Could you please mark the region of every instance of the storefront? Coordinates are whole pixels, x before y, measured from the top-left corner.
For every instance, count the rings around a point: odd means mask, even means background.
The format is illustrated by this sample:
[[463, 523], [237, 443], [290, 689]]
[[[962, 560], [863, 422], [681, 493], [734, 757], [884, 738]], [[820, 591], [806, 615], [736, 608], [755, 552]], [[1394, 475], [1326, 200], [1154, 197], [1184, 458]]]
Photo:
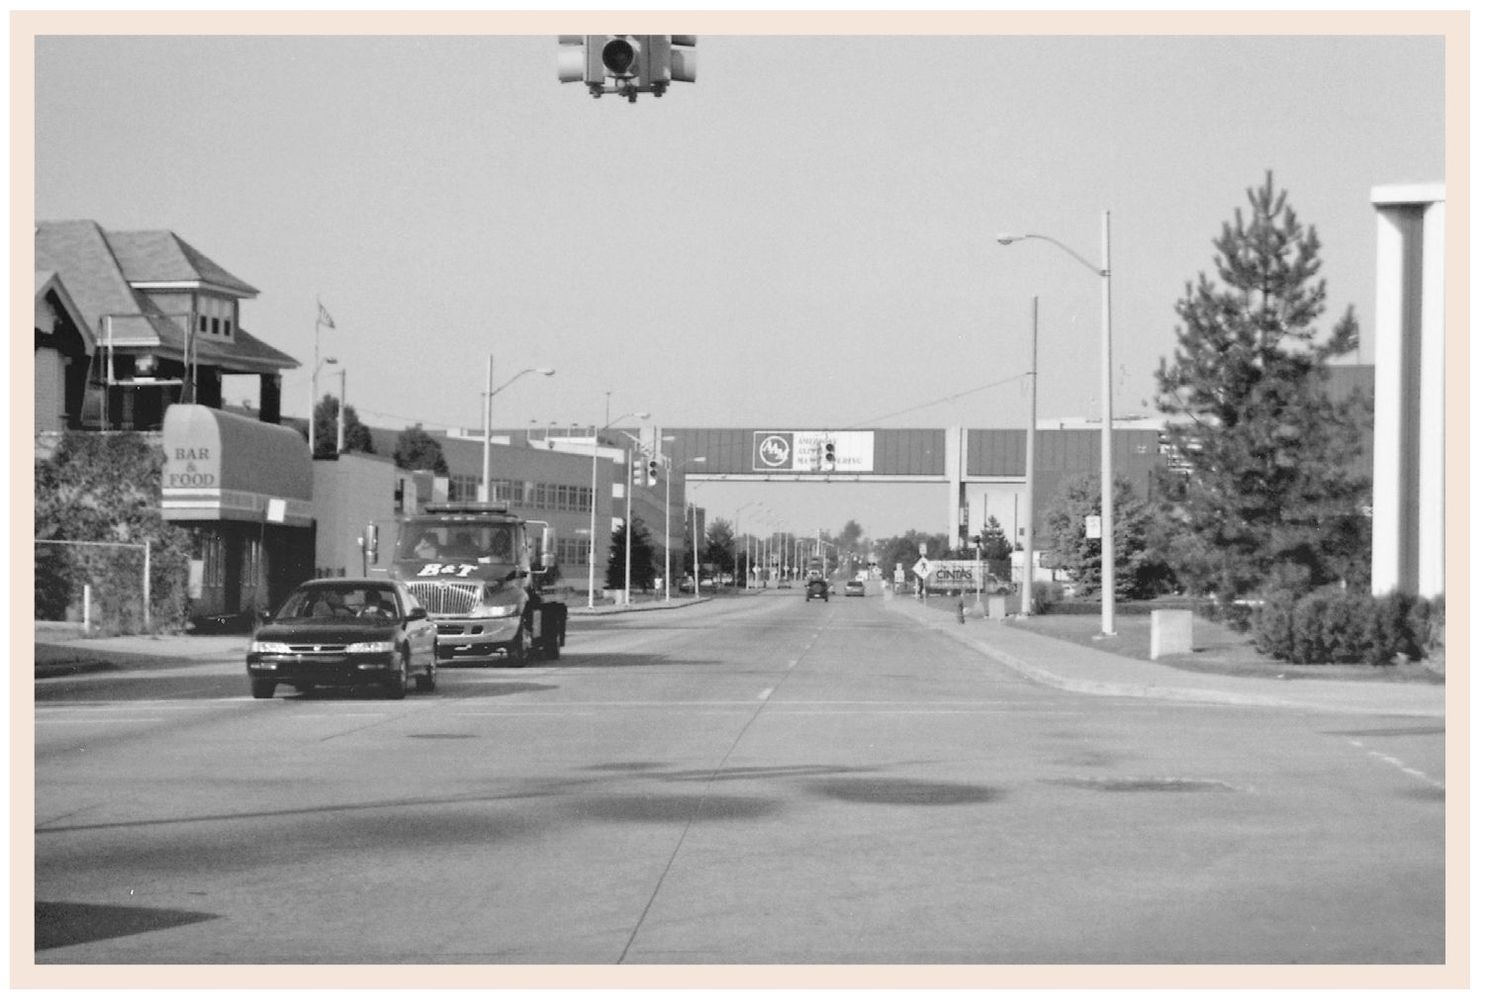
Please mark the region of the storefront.
[[193, 620], [238, 615], [274, 606], [298, 583], [314, 575], [315, 531], [312, 509], [312, 461], [305, 439], [291, 429], [233, 415], [203, 405], [169, 405], [163, 423], [162, 517], [184, 527], [192, 537], [190, 588]]

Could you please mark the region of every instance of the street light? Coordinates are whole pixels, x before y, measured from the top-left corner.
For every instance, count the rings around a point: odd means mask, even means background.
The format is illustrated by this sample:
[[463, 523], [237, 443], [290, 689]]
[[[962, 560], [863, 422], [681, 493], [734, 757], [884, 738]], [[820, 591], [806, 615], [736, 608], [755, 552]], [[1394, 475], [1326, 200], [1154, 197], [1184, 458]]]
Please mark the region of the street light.
[[479, 502], [490, 502], [490, 456], [491, 434], [491, 405], [493, 396], [526, 374], [535, 373], [545, 376], [552, 376], [556, 371], [549, 367], [524, 369], [515, 375], [497, 389], [492, 389], [493, 354], [489, 354], [487, 370], [486, 389], [484, 396], [484, 425], [482, 479], [478, 495]]
[[[665, 519], [665, 602], [671, 601], [671, 472], [673, 468], [672, 458], [663, 456], [665, 479], [665, 499], [664, 503]], [[697, 548], [697, 538], [694, 542], [694, 591], [696, 598], [699, 594], [699, 586]], [[704, 455], [679, 462], [680, 469], [691, 463], [701, 463], [707, 460]], [[672, 441], [674, 437], [662, 437], [663, 442]]]
[[337, 455], [340, 456], [345, 453], [345, 432], [346, 426], [345, 422], [346, 402], [346, 369], [342, 368], [336, 373], [340, 380], [339, 389], [337, 422], [336, 427], [336, 447]]
[[[597, 479], [599, 435], [614, 424], [609, 418], [606, 425], [596, 429], [593, 439], [592, 452], [592, 503], [590, 523], [591, 531], [591, 539], [589, 559], [589, 573], [587, 597], [587, 608], [594, 610], [595, 584], [596, 531], [598, 495]], [[615, 422], [619, 422], [631, 418], [646, 420], [651, 415], [647, 411], [620, 416]], [[609, 541], [610, 521], [610, 513], [608, 507], [607, 536]], [[609, 413], [609, 391], [607, 397], [607, 408]], [[629, 526], [627, 532], [629, 538], [631, 531]]]
[[[996, 241], [1004, 246], [1023, 239], [1039, 239], [1054, 244], [1100, 277], [1102, 285], [1101, 369], [1101, 540], [1102, 636], [1114, 636], [1114, 533], [1112, 440], [1113, 422], [1112, 389], [1112, 370], [1110, 213], [1104, 210], [1101, 230], [1102, 266], [1095, 265], [1060, 241], [1041, 234], [996, 234]], [[1033, 525], [1029, 534], [1033, 543]]]

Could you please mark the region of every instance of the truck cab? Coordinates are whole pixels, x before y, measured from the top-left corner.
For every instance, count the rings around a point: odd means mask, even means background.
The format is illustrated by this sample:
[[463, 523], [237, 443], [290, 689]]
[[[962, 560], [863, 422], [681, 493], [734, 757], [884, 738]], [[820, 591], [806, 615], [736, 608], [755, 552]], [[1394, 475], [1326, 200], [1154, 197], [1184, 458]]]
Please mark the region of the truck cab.
[[437, 624], [437, 653], [441, 663], [488, 663], [500, 658], [511, 667], [524, 667], [535, 650], [555, 660], [566, 637], [567, 605], [544, 598], [543, 586], [554, 574], [547, 523], [523, 520], [502, 503], [433, 503], [422, 513], [401, 519], [390, 572], [407, 586]]

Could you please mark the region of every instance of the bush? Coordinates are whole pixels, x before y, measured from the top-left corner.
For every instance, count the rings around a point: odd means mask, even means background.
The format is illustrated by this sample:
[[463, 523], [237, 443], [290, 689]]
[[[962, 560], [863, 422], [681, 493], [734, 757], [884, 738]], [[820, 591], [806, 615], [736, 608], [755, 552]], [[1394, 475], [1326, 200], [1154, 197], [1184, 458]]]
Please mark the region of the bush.
[[1265, 599], [1254, 628], [1254, 646], [1260, 653], [1296, 664], [1347, 664], [1364, 663], [1381, 666], [1400, 660], [1420, 661], [1443, 647], [1443, 601], [1414, 598], [1400, 592], [1378, 597], [1329, 587], [1301, 597], [1286, 589], [1273, 590]]

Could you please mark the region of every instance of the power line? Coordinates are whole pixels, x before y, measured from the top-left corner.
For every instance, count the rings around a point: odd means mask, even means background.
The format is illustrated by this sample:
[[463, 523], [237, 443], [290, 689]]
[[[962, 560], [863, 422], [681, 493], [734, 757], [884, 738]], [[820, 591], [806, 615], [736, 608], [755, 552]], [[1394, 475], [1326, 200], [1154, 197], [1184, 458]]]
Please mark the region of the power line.
[[864, 421], [856, 425], [866, 426], [875, 424], [887, 419], [946, 403], [1003, 385], [1021, 380], [1027, 376], [1029, 372], [1019, 374], [942, 398], [913, 406]]

